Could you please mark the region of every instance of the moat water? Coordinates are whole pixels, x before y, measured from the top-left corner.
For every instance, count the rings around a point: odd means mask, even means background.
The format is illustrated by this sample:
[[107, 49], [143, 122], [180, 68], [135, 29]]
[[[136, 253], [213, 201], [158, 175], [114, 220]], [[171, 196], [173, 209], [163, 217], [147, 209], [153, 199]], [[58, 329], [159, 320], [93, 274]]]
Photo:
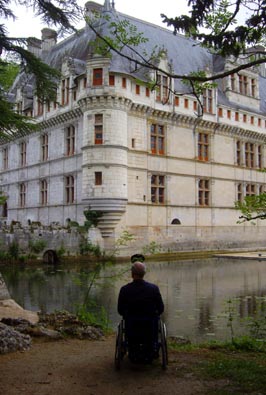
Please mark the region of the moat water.
[[[231, 314], [234, 331], [240, 334], [243, 330], [247, 317], [255, 317], [260, 314], [265, 314], [266, 308], [266, 261], [223, 258], [202, 259], [164, 262], [147, 262], [147, 270], [146, 279], [159, 285], [165, 305], [164, 320], [167, 324], [168, 336], [181, 336], [196, 341], [211, 339], [230, 339], [230, 331], [228, 315]], [[37, 267], [12, 265], [0, 267], [0, 269], [12, 298], [24, 308], [35, 311], [51, 312], [64, 309], [72, 312], [76, 311], [78, 304], [82, 304], [88, 295], [88, 291], [94, 271], [91, 263], [83, 263], [53, 266], [41, 265]], [[92, 286], [89, 296], [96, 304], [104, 307], [108, 315], [111, 325], [115, 328], [120, 319], [116, 311], [118, 293], [121, 286], [130, 280], [130, 267], [129, 263], [125, 263], [106, 268], [100, 272]], [[120, 273], [119, 277], [113, 277], [115, 273]]]

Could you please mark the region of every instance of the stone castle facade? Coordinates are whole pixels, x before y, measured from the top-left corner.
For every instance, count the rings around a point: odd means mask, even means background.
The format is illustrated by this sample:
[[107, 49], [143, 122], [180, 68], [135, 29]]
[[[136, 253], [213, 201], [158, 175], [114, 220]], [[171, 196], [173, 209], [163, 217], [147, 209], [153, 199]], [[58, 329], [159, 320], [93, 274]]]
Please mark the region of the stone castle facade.
[[[53, 222], [64, 225], [71, 220], [83, 225], [85, 209], [102, 213], [98, 225], [104, 246], [108, 247], [126, 230], [135, 236], [132, 249], [140, 248], [152, 242], [160, 244], [165, 251], [200, 249], [265, 248], [265, 221], [257, 222], [256, 226], [249, 224], [237, 224], [239, 214], [233, 203], [247, 195], [264, 192], [266, 183], [265, 173], [260, 171], [266, 167], [266, 81], [264, 68], [260, 66], [247, 69], [218, 81], [217, 87], [205, 90], [202, 99], [203, 116], [198, 118], [199, 104], [186, 85], [177, 80], [172, 80], [164, 73], [149, 72], [149, 79], [157, 79], [159, 88], [152, 90], [147, 86], [147, 71], [134, 70], [134, 64], [114, 54], [110, 58], [94, 54], [90, 42], [96, 38], [86, 25], [79, 33], [57, 43], [55, 31], [43, 29], [42, 40], [34, 39], [29, 40], [29, 49], [62, 72], [62, 79], [58, 87], [56, 102], [41, 103], [33, 94], [34, 88], [32, 81], [23, 74], [18, 76], [10, 93], [17, 111], [35, 118], [40, 127], [38, 132], [28, 135], [18, 134], [12, 142], [3, 141], [0, 148], [1, 189], [9, 197], [3, 211], [3, 220], [7, 222], [20, 221], [23, 225], [35, 220], [46, 226]], [[107, 0], [103, 6], [90, 1], [86, 5], [87, 14], [95, 9], [114, 18], [126, 18], [150, 40], [144, 45], [147, 51], [156, 44], [165, 50], [159, 64], [161, 70], [183, 74], [199, 70], [214, 71], [230, 70], [236, 61], [216, 57], [190, 40], [180, 35], [175, 36], [168, 30], [120, 13]]]

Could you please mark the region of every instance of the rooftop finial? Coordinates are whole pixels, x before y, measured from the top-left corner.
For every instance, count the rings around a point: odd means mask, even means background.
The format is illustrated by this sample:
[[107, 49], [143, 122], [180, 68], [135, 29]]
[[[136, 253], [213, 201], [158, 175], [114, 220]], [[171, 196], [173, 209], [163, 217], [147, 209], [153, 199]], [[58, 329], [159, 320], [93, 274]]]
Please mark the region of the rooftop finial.
[[110, 11], [111, 7], [110, 2], [110, 0], [105, 0], [104, 5], [104, 10], [106, 11]]

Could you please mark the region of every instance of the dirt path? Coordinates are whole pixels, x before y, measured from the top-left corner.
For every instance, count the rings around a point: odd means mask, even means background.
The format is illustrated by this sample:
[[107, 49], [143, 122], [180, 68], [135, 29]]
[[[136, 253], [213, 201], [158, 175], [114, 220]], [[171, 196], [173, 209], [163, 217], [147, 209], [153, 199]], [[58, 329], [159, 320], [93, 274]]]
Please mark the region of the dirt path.
[[114, 348], [114, 337], [110, 336], [106, 340], [98, 341], [71, 340], [52, 342], [39, 341], [34, 343], [30, 351], [0, 355], [1, 374], [0, 379], [0, 395], [19, 395], [23, 394], [32, 395], [110, 395], [128, 394], [163, 395], [177, 394], [188, 395], [204, 394], [207, 389], [206, 383], [200, 381], [189, 374], [179, 374], [187, 364], [195, 361], [186, 361], [185, 357], [180, 354], [170, 353], [168, 370], [163, 371], [159, 362], [151, 366], [134, 366], [125, 360], [120, 371], [115, 371], [113, 362]]

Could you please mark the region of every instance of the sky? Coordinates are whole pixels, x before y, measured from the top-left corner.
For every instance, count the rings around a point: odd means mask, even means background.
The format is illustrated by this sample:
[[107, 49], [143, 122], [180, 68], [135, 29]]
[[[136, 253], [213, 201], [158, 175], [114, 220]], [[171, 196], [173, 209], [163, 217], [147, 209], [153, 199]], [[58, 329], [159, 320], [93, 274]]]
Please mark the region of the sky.
[[[187, 12], [187, 0], [164, 0], [163, 2], [159, 1], [143, 0], [115, 0], [115, 9], [120, 12], [164, 27], [166, 27], [166, 25], [162, 23], [160, 15], [162, 13], [172, 17], [183, 14]], [[31, 9], [27, 9], [24, 7], [15, 6], [14, 12], [18, 18], [14, 23], [12, 20], [3, 22], [6, 24], [10, 36], [17, 37], [24, 37], [33, 36], [39, 38], [41, 37], [41, 29], [46, 26], [41, 24], [39, 19], [35, 17]], [[86, 0], [78, 0], [78, 5], [83, 6], [86, 2]], [[95, 0], [98, 4], [103, 4], [105, 0]], [[82, 21], [79, 27], [80, 28], [84, 26], [84, 22]]]

